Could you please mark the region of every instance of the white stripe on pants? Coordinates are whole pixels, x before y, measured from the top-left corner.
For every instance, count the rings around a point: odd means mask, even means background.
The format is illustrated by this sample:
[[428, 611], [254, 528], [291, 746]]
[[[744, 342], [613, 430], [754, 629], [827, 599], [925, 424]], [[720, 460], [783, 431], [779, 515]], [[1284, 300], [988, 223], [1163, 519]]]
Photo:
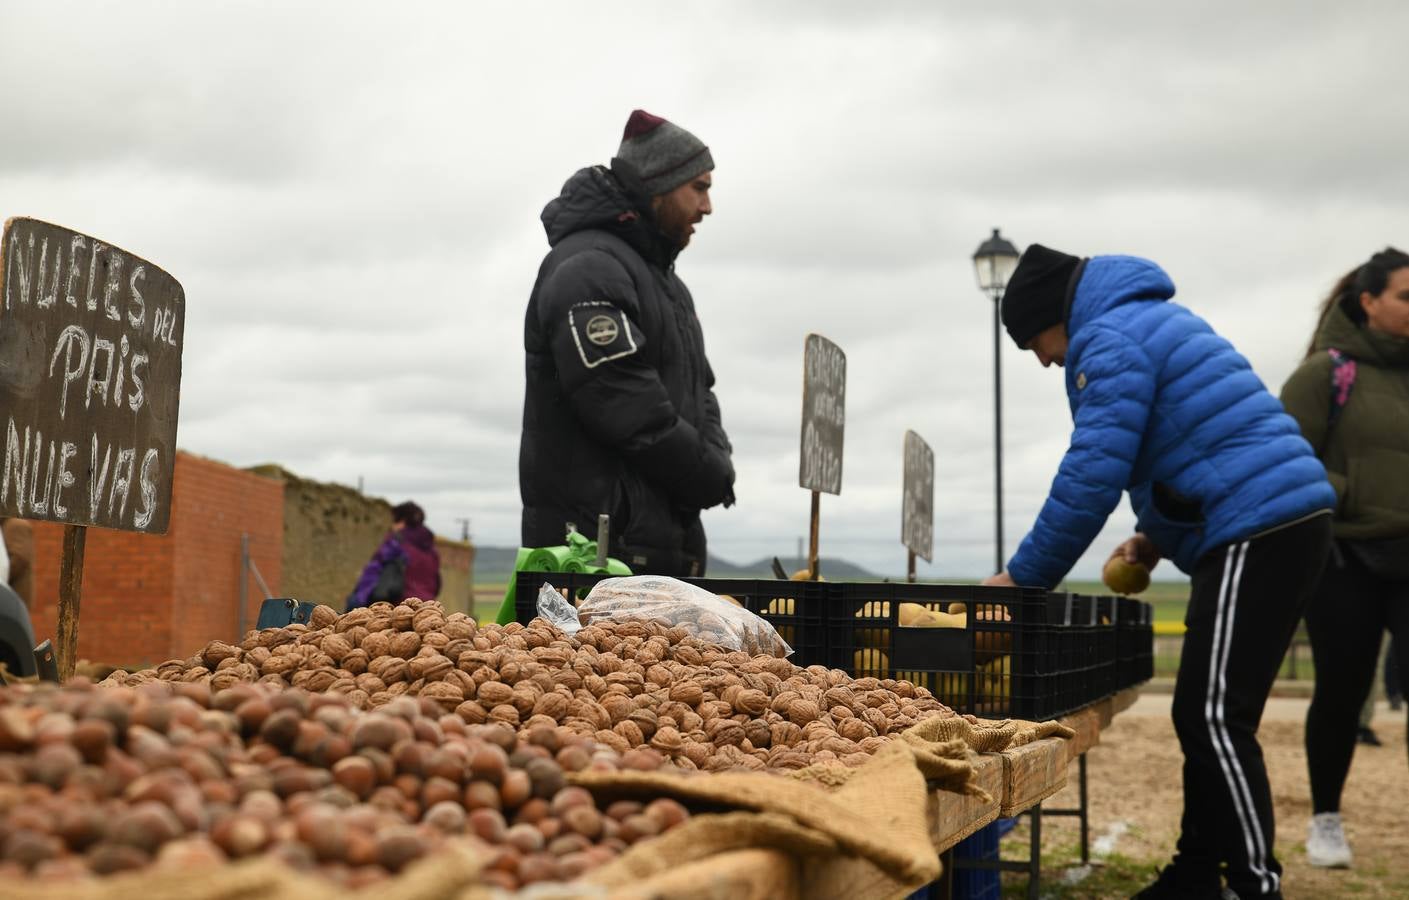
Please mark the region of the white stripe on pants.
[[1205, 712], [1212, 744], [1223, 772], [1243, 834], [1250, 871], [1258, 876], [1264, 893], [1280, 890], [1280, 877], [1266, 869], [1267, 848], [1244, 772], [1234, 750], [1225, 722], [1226, 674], [1236, 611], [1238, 590], [1249, 543], [1245, 542], [1229, 547], [1216, 611]]

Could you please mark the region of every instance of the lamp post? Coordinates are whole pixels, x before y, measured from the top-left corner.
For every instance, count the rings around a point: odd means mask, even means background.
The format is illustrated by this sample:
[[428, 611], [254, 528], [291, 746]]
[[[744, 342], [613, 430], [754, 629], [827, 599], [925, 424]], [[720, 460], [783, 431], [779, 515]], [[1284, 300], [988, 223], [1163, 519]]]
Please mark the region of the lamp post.
[[978, 285], [993, 300], [995, 444], [995, 476], [996, 522], [995, 535], [996, 573], [1004, 570], [1003, 528], [1001, 386], [1000, 352], [1001, 348], [1001, 299], [1007, 283], [1016, 267], [1020, 254], [1014, 245], [1001, 236], [999, 229], [995, 227], [991, 236], [981, 243], [973, 256]]

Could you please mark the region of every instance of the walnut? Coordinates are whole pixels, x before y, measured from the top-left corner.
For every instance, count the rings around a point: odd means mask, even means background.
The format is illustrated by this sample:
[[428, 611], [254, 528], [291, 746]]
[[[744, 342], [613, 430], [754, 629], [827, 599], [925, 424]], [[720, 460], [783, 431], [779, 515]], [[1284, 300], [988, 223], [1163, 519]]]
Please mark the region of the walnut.
[[698, 683], [691, 681], [678, 681], [669, 686], [669, 696], [671, 700], [693, 706], [700, 704], [703, 698], [703, 691]]
[[408, 676], [407, 661], [401, 658], [394, 656], [390, 657], [383, 657], [385, 664], [379, 674], [382, 679], [388, 684], [389, 688], [396, 683], [403, 683]]
[[416, 612], [412, 621], [412, 627], [415, 632], [422, 635], [441, 630], [447, 624], [442, 609], [434, 607], [429, 607]]
[[659, 726], [658, 717], [651, 708], [638, 708], [631, 713], [626, 721], [633, 722], [641, 731], [645, 740], [649, 741]]
[[242, 656], [244, 651], [239, 648], [221, 641], [213, 641], [204, 648], [200, 655], [201, 659], [207, 667], [214, 669], [225, 659], [237, 659]]
[[420, 655], [411, 660], [408, 664], [408, 671], [413, 678], [424, 679], [428, 681], [440, 681], [453, 667], [450, 660], [438, 654], [432, 655]]
[[533, 714], [538, 715], [545, 715], [555, 720], [561, 721], [567, 716], [570, 703], [569, 698], [563, 694], [554, 692], [544, 694], [538, 698], [533, 707]]
[[623, 736], [614, 731], [602, 729], [595, 732], [594, 736], [598, 742], [607, 746], [619, 753], [624, 753], [634, 748]]
[[390, 635], [383, 631], [371, 631], [362, 640], [360, 647], [366, 654], [371, 661], [390, 654]]
[[492, 707], [509, 702], [513, 696], [513, 689], [508, 685], [498, 681], [487, 681], [479, 685], [475, 698], [488, 707]]
[[393, 637], [390, 644], [390, 652], [392, 656], [408, 660], [416, 656], [420, 648], [421, 642], [421, 636], [414, 632], [402, 632]]
[[744, 725], [745, 737], [755, 748], [766, 748], [771, 745], [772, 737], [772, 729], [767, 723], [759, 719], [753, 719]]
[[468, 640], [474, 637], [476, 630], [476, 625], [474, 620], [460, 613], [455, 613], [448, 616], [443, 631], [453, 641], [463, 639]]
[[753, 716], [761, 715], [768, 709], [769, 697], [760, 690], [746, 689], [738, 692], [731, 703], [735, 710]]
[[347, 638], [339, 634], [331, 634], [322, 638], [319, 644], [320, 649], [336, 663], [340, 664], [345, 657], [353, 651], [353, 645]]
[[791, 746], [802, 740], [801, 728], [792, 722], [778, 722], [770, 726], [771, 738], [770, 745], [774, 747], [785, 746]]
[[437, 701], [448, 711], [455, 710], [464, 700], [463, 692], [458, 685], [443, 681], [429, 682], [421, 689], [420, 696]]
[[615, 693], [608, 693], [600, 699], [600, 704], [606, 711], [613, 725], [622, 721], [629, 717], [634, 708], [630, 698], [623, 694]]
[[482, 724], [488, 720], [488, 713], [481, 704], [472, 700], [468, 700], [461, 703], [456, 707], [455, 712], [461, 719], [470, 724]]
[[394, 606], [390, 612], [390, 624], [392, 629], [399, 632], [412, 632], [414, 620], [417, 610], [406, 603]]
[[513, 726], [517, 726], [521, 720], [518, 711], [514, 706], [507, 704], [499, 704], [490, 709], [489, 714], [489, 721], [494, 721], [503, 722]]
[[364, 673], [356, 676], [354, 680], [358, 688], [368, 693], [369, 695], [386, 690], [386, 685], [381, 678], [371, 673]]
[[650, 745], [655, 749], [668, 755], [674, 755], [680, 752], [684, 746], [683, 737], [677, 729], [668, 726], [658, 729], [650, 739]]
[[365, 651], [359, 648], [351, 651], [343, 657], [340, 663], [341, 667], [354, 675], [361, 674], [366, 671], [368, 663], [368, 658]]
[[870, 737], [876, 736], [876, 731], [874, 727], [862, 719], [853, 717], [839, 720], [837, 732], [840, 736], [849, 740], [858, 742]]
[[281, 676], [292, 671], [296, 665], [296, 660], [287, 655], [269, 656], [260, 668], [261, 674]]
[[616, 724], [613, 729], [614, 732], [624, 738], [632, 749], [645, 743], [646, 739], [641, 729], [632, 720], [628, 719]]
[[745, 741], [746, 735], [744, 727], [730, 719], [717, 719], [707, 724], [706, 731], [711, 741], [717, 746], [728, 745], [737, 745]]

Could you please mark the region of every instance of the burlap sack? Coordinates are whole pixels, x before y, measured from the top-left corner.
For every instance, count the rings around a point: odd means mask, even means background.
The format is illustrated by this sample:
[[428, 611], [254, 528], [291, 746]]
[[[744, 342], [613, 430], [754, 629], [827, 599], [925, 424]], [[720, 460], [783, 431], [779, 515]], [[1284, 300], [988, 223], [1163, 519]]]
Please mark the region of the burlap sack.
[[[928, 792], [938, 789], [979, 795], [985, 802], [992, 800], [975, 784], [971, 752], [990, 752], [1020, 746], [1048, 736], [1071, 738], [1076, 732], [1055, 722], [989, 721], [952, 717], [926, 719], [877, 752], [870, 762], [862, 767], [813, 766], [786, 780], [775, 775], [719, 773], [704, 778], [655, 773], [583, 773], [572, 777], [601, 797], [670, 795], [691, 803], [757, 810], [757, 814], [698, 816], [663, 838], [636, 846], [618, 860], [587, 876], [588, 882], [622, 889], [674, 867], [743, 847], [772, 847], [796, 856], [833, 857], [840, 853], [857, 857], [878, 869], [889, 882], [880, 892], [900, 896], [936, 879], [940, 871], [927, 820]], [[809, 896], [828, 898], [826, 881], [812, 881]]]

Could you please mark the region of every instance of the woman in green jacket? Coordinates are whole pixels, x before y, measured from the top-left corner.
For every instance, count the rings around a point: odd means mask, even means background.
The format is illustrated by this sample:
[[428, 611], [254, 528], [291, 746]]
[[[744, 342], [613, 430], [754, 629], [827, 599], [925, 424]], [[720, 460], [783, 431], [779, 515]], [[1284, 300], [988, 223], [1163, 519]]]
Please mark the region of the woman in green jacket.
[[1389, 247], [1343, 277], [1324, 303], [1318, 329], [1306, 358], [1283, 387], [1282, 400], [1323, 462], [1337, 494], [1333, 553], [1305, 615], [1316, 671], [1315, 690], [1306, 721], [1306, 744], [1314, 814], [1308, 830], [1307, 859], [1314, 866], [1348, 867], [1352, 859], [1340, 819], [1340, 796], [1355, 748], [1358, 712], [1371, 686], [1384, 629], [1393, 633], [1401, 672], [1409, 668], [1409, 255]]

